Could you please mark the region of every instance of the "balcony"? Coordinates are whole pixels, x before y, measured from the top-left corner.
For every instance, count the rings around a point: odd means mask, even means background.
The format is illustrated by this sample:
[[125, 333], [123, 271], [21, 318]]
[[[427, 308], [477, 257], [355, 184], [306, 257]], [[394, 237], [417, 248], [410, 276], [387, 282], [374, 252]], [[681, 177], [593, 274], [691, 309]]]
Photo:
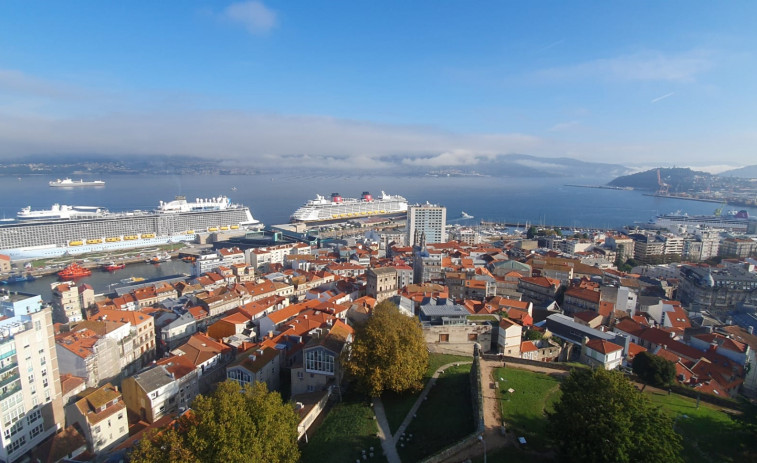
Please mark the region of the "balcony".
[[6, 388], [0, 389], [0, 402], [11, 396], [21, 391], [20, 381], [17, 380], [20, 378], [16, 378], [17, 381]]

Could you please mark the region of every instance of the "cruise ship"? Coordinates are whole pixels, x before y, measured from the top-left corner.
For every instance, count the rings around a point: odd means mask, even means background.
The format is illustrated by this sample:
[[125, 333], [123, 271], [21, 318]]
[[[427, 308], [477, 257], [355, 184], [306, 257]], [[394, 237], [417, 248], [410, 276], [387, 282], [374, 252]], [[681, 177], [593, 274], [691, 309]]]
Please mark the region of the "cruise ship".
[[683, 214], [679, 212], [665, 215], [659, 215], [650, 220], [650, 224], [657, 228], [665, 228], [671, 230], [676, 230], [683, 227], [689, 228], [693, 228], [697, 227], [729, 230], [733, 232], [742, 233], [747, 233], [750, 221], [749, 214], [745, 209], [740, 211], [730, 211], [722, 215], [691, 215]]
[[338, 193], [332, 193], [330, 198], [318, 195], [294, 212], [291, 217], [291, 223], [311, 223], [343, 221], [356, 218], [377, 216], [381, 217], [407, 214], [408, 204], [404, 197], [396, 195], [388, 195], [383, 190], [378, 198], [373, 198], [371, 194], [365, 191], [360, 198], [344, 198]]
[[113, 251], [194, 240], [198, 233], [215, 232], [221, 230], [260, 229], [264, 226], [253, 218], [248, 207], [233, 203], [225, 196], [188, 202], [184, 196], [177, 196], [173, 201], [161, 202], [155, 210], [146, 211], [111, 212], [104, 208], [57, 205], [46, 211], [33, 211], [28, 207], [19, 212], [17, 222], [0, 224], [0, 254], [5, 254], [16, 260], [54, 257], [104, 251]]
[[62, 179], [58, 179], [54, 181], [50, 181], [49, 184], [50, 187], [77, 187], [100, 186], [104, 186], [105, 182], [101, 180], [87, 181], [81, 180], [75, 181], [70, 178]]

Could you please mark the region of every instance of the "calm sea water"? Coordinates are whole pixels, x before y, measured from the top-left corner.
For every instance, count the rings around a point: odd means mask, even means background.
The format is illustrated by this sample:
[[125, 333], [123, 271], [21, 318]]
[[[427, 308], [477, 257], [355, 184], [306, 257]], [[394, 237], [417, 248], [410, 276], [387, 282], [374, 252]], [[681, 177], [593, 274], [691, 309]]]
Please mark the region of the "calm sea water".
[[[188, 199], [226, 195], [234, 201], [249, 206], [254, 217], [266, 224], [286, 223], [293, 211], [317, 193], [324, 195], [337, 191], [346, 197], [357, 197], [364, 191], [370, 191], [375, 197], [382, 190], [404, 196], [412, 203], [436, 203], [448, 207], [448, 221], [455, 223], [474, 223], [481, 219], [522, 223], [558, 225], [570, 228], [590, 227], [617, 228], [637, 222], [646, 222], [655, 215], [679, 210], [690, 214], [712, 214], [718, 204], [643, 196], [641, 192], [569, 187], [565, 184], [603, 184], [611, 179], [570, 179], [542, 178], [508, 179], [481, 177], [412, 177], [366, 176], [252, 175], [248, 176], [112, 176], [87, 178], [106, 180], [106, 187], [66, 189], [48, 187], [49, 177], [0, 178], [0, 218], [14, 217], [22, 207], [30, 206], [34, 209], [45, 209], [55, 203], [84, 206], [100, 206], [115, 211], [139, 209], [146, 210], [154, 209], [160, 200], [167, 201], [184, 194]], [[156, 266], [148, 264], [137, 264], [115, 273], [96, 272], [90, 277], [80, 280], [93, 285], [97, 293], [107, 291], [109, 285], [130, 276], [150, 278], [191, 272], [190, 265], [176, 261]], [[36, 281], [11, 285], [7, 289], [42, 294], [45, 300], [49, 300], [50, 286], [56, 277], [47, 277]], [[459, 220], [462, 211], [474, 216], [474, 220]], [[751, 208], [750, 215], [757, 215], [757, 210]]]
[[[54, 203], [105, 207], [113, 211], [140, 209], [145, 210], [154, 209], [160, 200], [167, 201], [184, 194], [188, 199], [226, 195], [234, 201], [249, 206], [254, 216], [266, 224], [286, 223], [294, 210], [318, 193], [324, 195], [337, 191], [346, 197], [358, 197], [364, 191], [370, 191], [375, 197], [382, 190], [404, 196], [412, 203], [435, 203], [447, 206], [449, 219], [455, 219], [464, 211], [478, 219], [523, 223], [559, 225], [567, 227], [589, 227], [616, 228], [636, 222], [646, 222], [655, 215], [679, 210], [691, 214], [712, 214], [718, 204], [644, 196], [641, 192], [569, 187], [565, 184], [603, 184], [611, 179], [523, 178], [511, 179], [480, 177], [412, 177], [366, 176], [250, 175], [246, 176], [117, 176], [88, 178], [106, 180], [106, 187], [61, 189], [48, 187], [49, 177], [0, 178], [0, 217], [13, 217], [22, 207], [30, 206], [34, 209], [48, 208]], [[749, 214], [757, 214], [753, 207]]]

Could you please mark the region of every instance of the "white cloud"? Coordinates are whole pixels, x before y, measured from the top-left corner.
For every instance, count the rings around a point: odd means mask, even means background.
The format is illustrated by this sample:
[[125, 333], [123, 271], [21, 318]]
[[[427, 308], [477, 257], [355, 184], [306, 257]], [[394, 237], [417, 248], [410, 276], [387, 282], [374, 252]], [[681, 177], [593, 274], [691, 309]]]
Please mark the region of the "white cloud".
[[568, 80], [593, 78], [617, 81], [648, 81], [691, 82], [695, 80], [696, 76], [710, 70], [714, 65], [712, 52], [700, 50], [693, 50], [684, 53], [676, 54], [668, 54], [658, 51], [646, 51], [610, 58], [597, 59], [563, 67], [550, 68], [536, 72], [536, 77], [546, 80]]
[[580, 125], [580, 121], [572, 120], [573, 121], [561, 122], [554, 125], [547, 130], [555, 132], [565, 131]]
[[256, 1], [248, 1], [244, 2], [234, 3], [225, 8], [222, 13], [223, 17], [228, 20], [240, 24], [248, 30], [251, 34], [259, 35], [267, 33], [277, 25], [277, 13], [265, 6], [262, 2]]

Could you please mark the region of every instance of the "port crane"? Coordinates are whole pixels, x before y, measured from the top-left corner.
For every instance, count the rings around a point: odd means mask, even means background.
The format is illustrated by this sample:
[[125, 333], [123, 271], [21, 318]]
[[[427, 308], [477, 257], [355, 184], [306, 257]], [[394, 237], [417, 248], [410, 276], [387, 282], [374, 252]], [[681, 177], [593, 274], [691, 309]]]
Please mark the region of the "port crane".
[[660, 168], [658, 168], [657, 171], [657, 179], [659, 188], [656, 194], [662, 196], [667, 196], [669, 192], [669, 185], [662, 181]]

